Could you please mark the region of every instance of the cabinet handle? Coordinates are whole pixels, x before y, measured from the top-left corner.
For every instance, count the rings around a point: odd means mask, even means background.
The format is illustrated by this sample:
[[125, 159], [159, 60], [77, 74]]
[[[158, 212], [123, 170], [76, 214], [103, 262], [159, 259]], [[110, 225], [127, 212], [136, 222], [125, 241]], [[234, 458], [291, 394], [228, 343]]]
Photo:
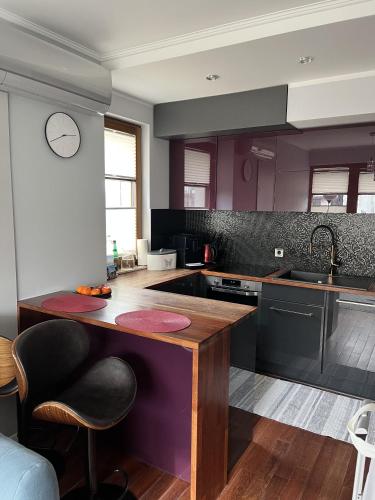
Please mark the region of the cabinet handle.
[[362, 302], [351, 301], [339, 299], [336, 299], [337, 304], [338, 303], [354, 305], [363, 306], [373, 308], [375, 308], [375, 304], [364, 303]]
[[283, 312], [285, 313], [298, 315], [308, 317], [313, 317], [313, 313], [306, 313], [283, 309], [272, 306], [268, 309], [273, 310], [279, 312]]

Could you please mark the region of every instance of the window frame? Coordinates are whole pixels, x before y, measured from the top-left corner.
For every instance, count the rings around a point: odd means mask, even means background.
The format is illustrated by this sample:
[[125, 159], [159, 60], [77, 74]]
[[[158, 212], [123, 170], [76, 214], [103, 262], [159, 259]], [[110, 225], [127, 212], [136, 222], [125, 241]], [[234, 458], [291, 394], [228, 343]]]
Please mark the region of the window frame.
[[312, 191], [313, 181], [313, 175], [315, 170], [319, 170], [328, 169], [332, 170], [342, 168], [348, 168], [349, 172], [349, 176], [347, 196], [347, 209], [346, 213], [357, 213], [358, 197], [358, 188], [359, 178], [360, 172], [366, 171], [366, 163], [343, 163], [341, 164], [317, 165], [310, 166], [309, 192], [308, 205], [308, 212], [311, 212], [312, 200], [313, 195]]
[[[104, 116], [104, 129], [110, 129], [134, 135], [136, 138], [136, 166], [135, 189], [136, 227], [136, 239], [142, 238], [142, 164], [141, 151], [142, 129], [140, 125], [135, 124], [117, 119], [109, 116]], [[126, 176], [120, 176], [108, 175], [105, 173], [104, 179], [132, 181], [134, 182], [134, 179]], [[125, 210], [128, 208], [122, 208]]]

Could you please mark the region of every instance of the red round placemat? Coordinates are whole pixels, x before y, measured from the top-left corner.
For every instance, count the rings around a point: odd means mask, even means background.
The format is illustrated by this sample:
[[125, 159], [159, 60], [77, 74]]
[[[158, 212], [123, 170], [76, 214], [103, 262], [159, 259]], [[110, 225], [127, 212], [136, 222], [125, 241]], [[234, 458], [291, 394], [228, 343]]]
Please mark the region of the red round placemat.
[[145, 309], [143, 310], [133, 311], [119, 315], [115, 319], [116, 324], [135, 330], [157, 333], [164, 333], [180, 331], [190, 326], [191, 320], [187, 317], [183, 315], [165, 311], [153, 309]]
[[62, 294], [57, 296], [53, 297], [47, 299], [42, 302], [42, 307], [51, 311], [68, 312], [88, 312], [97, 310], [106, 307], [107, 303], [106, 300], [94, 297], [86, 296], [75, 294]]

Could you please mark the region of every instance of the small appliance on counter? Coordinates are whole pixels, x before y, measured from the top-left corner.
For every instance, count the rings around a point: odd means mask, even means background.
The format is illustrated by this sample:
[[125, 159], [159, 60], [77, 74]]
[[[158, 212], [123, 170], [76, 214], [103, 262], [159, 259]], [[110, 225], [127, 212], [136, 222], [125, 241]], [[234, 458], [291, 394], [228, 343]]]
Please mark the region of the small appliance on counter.
[[153, 271], [158, 271], [174, 269], [176, 268], [177, 253], [175, 249], [166, 249], [160, 248], [162, 249], [152, 251], [148, 253], [147, 258], [147, 264], [148, 270]]
[[205, 264], [211, 264], [215, 262], [217, 255], [217, 251], [216, 247], [213, 244], [207, 243], [203, 245], [204, 251], [203, 260]]
[[196, 235], [182, 233], [171, 236], [171, 247], [177, 251], [177, 266], [185, 268], [190, 263], [201, 263], [203, 256], [203, 250], [202, 241], [200, 237]]

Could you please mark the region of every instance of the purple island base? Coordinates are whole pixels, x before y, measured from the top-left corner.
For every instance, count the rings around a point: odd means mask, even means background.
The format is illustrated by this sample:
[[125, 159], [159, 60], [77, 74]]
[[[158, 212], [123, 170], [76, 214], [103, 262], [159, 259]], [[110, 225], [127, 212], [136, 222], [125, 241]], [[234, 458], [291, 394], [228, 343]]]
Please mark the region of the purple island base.
[[121, 357], [131, 365], [137, 377], [138, 387], [135, 406], [120, 425], [124, 451], [149, 464], [190, 482], [191, 440], [192, 382], [192, 352], [188, 349], [163, 342], [114, 331], [96, 328], [91, 331], [92, 337], [93, 353], [95, 357], [104, 357], [110, 355]]

